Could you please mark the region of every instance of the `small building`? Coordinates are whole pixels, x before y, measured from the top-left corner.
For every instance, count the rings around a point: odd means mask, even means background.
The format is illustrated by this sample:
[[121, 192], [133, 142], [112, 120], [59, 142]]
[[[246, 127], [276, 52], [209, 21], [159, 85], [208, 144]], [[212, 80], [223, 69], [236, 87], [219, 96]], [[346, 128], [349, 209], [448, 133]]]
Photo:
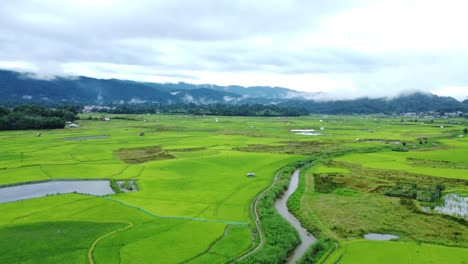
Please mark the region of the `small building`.
[[253, 172], [248, 172], [247, 175], [247, 177], [255, 177], [255, 173]]
[[101, 116], [100, 115], [99, 120], [104, 121], [110, 121], [110, 118], [109, 118], [105, 116]]
[[68, 125], [70, 126], [68, 127], [73, 128], [77, 128], [81, 127], [77, 124], [72, 123]]

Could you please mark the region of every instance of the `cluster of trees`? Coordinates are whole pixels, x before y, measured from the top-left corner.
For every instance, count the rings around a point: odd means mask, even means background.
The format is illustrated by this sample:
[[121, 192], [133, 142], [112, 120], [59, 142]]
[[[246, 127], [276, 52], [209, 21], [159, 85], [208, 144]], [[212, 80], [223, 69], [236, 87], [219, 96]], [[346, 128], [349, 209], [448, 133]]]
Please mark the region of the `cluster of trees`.
[[390, 114], [410, 112], [425, 112], [429, 111], [446, 112], [458, 112], [456, 111], [468, 112], [468, 103], [460, 102], [453, 98], [421, 93], [413, 93], [415, 94], [400, 96], [392, 99], [380, 98], [361, 98], [350, 100], [320, 101], [312, 101], [298, 100], [285, 102], [280, 104], [282, 106], [293, 106], [305, 108], [309, 113], [332, 114], [362, 114], [383, 113]]
[[398, 184], [394, 186], [385, 192], [385, 195], [395, 197], [400, 197], [414, 199], [425, 202], [433, 202], [440, 198], [445, 187], [444, 185], [439, 183], [433, 186], [422, 187], [417, 185], [415, 182], [410, 184]]
[[124, 105], [119, 105], [114, 108], [103, 110], [109, 113], [118, 114], [136, 114], [155, 113], [178, 114], [207, 115], [234, 116], [295, 116], [306, 115], [307, 111], [304, 109], [291, 106], [286, 106], [282, 107], [274, 105], [248, 104], [242, 105], [217, 104], [199, 105], [191, 103], [189, 104], [165, 105], [146, 104]]
[[35, 105], [22, 105], [12, 109], [0, 105], [0, 130], [13, 130], [36, 129], [47, 129], [64, 128], [66, 121], [72, 121], [78, 119], [77, 115], [80, 109], [74, 106], [60, 106], [55, 109], [47, 108]]

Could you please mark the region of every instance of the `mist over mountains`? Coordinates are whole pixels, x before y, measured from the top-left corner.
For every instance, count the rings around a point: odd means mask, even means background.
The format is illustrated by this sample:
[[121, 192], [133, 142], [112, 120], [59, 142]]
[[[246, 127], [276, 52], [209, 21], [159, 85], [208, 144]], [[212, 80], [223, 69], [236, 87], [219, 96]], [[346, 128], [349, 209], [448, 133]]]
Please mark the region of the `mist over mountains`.
[[233, 104], [237, 105], [248, 104], [272, 104], [288, 107], [300, 107], [311, 113], [385, 113], [431, 111], [467, 111], [468, 101], [460, 102], [453, 98], [417, 92], [392, 98], [361, 98], [350, 100], [332, 100], [322, 93], [306, 93], [280, 87], [263, 87], [221, 86], [208, 84], [200, 85], [185, 83], [150, 83], [113, 79], [98, 79], [81, 76], [73, 78], [67, 78], [59, 77], [47, 80], [30, 78], [31, 76], [17, 72], [0, 70], [0, 103], [4, 104], [15, 105], [24, 103], [48, 105], [79, 104], [104, 105], [141, 104], [156, 104], [160, 105], [187, 104], [191, 103], [200, 105], [213, 104]]
[[[67, 78], [59, 77], [48, 80], [31, 78], [30, 76], [16, 72], [0, 70], [0, 91], [4, 95], [0, 99], [0, 103], [15, 102], [54, 104], [62, 103], [107, 105], [114, 104], [136, 104], [140, 103], [171, 104], [191, 103], [200, 104], [227, 103], [278, 103], [292, 98], [299, 99], [303, 97], [304, 93], [285, 88], [273, 87], [251, 87], [247, 88], [240, 86], [197, 85], [185, 83], [150, 83], [113, 79], [98, 79], [81, 76], [74, 78]], [[306, 94], [310, 97], [315, 94]]]

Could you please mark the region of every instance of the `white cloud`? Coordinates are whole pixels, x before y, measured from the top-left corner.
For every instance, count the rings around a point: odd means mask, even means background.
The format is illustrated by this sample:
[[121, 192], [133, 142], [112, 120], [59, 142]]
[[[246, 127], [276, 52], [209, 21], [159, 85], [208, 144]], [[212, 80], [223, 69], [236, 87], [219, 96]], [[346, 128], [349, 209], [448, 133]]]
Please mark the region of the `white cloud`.
[[433, 93], [442, 96], [451, 96], [459, 100], [464, 100], [468, 99], [468, 86], [461, 87], [457, 86], [447, 86], [436, 90], [430, 91]]
[[407, 0], [291, 1], [206, 0], [181, 2], [177, 1], [123, 0], [106, 1], [76, 0], [59, 1], [45, 0], [20, 0], [4, 2], [0, 12], [0, 68], [37, 72], [42, 79], [55, 75], [83, 75], [101, 78], [115, 78], [159, 82], [212, 83], [222, 85], [258, 85], [281, 86], [311, 92], [325, 91], [336, 97], [379, 96], [392, 96], [407, 90], [435, 91], [440, 94], [463, 97], [463, 89], [468, 86], [468, 77], [465, 72], [468, 67], [468, 34], [464, 34], [468, 19], [465, 13], [468, 5], [466, 1]]

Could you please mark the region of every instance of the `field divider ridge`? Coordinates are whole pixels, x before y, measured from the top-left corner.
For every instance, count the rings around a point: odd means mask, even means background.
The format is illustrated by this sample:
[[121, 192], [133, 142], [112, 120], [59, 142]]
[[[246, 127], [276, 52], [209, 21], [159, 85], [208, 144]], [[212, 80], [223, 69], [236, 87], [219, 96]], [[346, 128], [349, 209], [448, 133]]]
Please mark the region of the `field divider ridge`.
[[[126, 221], [122, 222], [119, 223], [127, 223], [128, 225], [122, 228], [112, 231], [101, 236], [94, 241], [90, 248], [88, 252], [88, 258], [89, 264], [95, 264], [93, 256], [94, 249], [95, 249], [97, 244], [103, 239], [118, 232], [126, 230], [134, 226], [134, 224], [130, 222]], [[118, 223], [117, 221], [116, 223]]]
[[122, 205], [136, 209], [151, 216], [163, 219], [177, 219], [193, 221], [206, 222], [217, 223], [221, 223], [230, 225], [243, 226], [249, 226], [249, 223], [245, 222], [230, 221], [226, 220], [217, 219], [197, 218], [193, 217], [177, 216], [164, 216], [158, 215], [140, 207], [125, 203], [125, 202], [106, 196], [102, 196], [104, 198], [111, 201], [119, 203]]

